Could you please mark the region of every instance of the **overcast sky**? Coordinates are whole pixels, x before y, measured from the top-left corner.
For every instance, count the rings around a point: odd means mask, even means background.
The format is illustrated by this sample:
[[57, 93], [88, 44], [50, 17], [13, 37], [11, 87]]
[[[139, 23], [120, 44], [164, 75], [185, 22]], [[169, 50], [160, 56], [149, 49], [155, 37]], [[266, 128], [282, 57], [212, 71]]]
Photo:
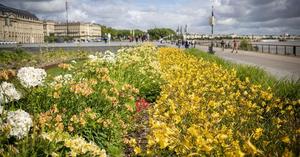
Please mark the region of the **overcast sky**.
[[[210, 28], [208, 24], [208, 19], [211, 14], [211, 9], [212, 1], [208, 0], [68, 0], [69, 4], [69, 17], [70, 21], [76, 21], [93, 22], [117, 28], [124, 28], [128, 29], [137, 28], [145, 30], [156, 27], [168, 27], [175, 30], [178, 26], [187, 24], [189, 32], [205, 34], [210, 32]], [[285, 33], [294, 34], [300, 34], [300, 0], [215, 0], [215, 16], [217, 20], [217, 24], [214, 31], [218, 34], [238, 33], [236, 34], [281, 34]], [[60, 21], [65, 21], [66, 17], [65, 10], [65, 0], [0, 0], [0, 3], [12, 7], [29, 11], [35, 14], [41, 19], [46, 19]]]

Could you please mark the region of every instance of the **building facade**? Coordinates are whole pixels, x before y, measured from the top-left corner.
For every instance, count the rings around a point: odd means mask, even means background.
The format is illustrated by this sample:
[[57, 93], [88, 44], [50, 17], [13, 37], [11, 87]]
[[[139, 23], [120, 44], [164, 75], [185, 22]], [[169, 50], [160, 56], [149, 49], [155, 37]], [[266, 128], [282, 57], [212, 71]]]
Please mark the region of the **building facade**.
[[44, 36], [50, 36], [52, 33], [54, 35], [55, 30], [54, 26], [55, 28], [55, 22], [51, 21], [43, 21], [43, 24]]
[[23, 10], [16, 9], [5, 6], [1, 4], [0, 5], [0, 41], [10, 42], [25, 43], [43, 43], [44, 41], [43, 22], [38, 19], [35, 15]]
[[101, 26], [97, 24], [85, 23], [77, 22], [73, 22], [71, 23], [56, 23], [54, 27], [55, 36], [62, 37], [67, 37], [65, 36], [71, 37], [76, 41], [91, 41], [101, 37]]

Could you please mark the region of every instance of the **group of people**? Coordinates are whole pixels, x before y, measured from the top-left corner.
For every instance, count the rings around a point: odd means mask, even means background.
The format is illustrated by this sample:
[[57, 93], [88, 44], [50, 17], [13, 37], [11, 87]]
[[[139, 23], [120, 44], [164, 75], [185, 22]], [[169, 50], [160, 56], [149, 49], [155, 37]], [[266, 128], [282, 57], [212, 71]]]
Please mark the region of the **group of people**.
[[130, 43], [131, 42], [135, 42], [133, 41], [138, 42], [144, 42], [149, 40], [149, 34], [143, 34], [145, 35], [131, 36], [128, 37]]
[[105, 33], [104, 38], [103, 39], [105, 43], [109, 43], [110, 45], [111, 38], [111, 34], [109, 33]]
[[[232, 50], [231, 53], [235, 53], [233, 52], [238, 53], [238, 43], [234, 38], [232, 46]], [[225, 47], [230, 47], [230, 42], [227, 43], [227, 45], [223, 39], [220, 44], [221, 44], [222, 51], [224, 51]]]
[[[225, 48], [229, 48], [231, 47], [232, 49], [231, 53], [238, 53], [238, 41], [234, 39], [232, 42], [232, 45], [231, 44], [231, 42], [227, 41], [229, 42], [226, 42], [223, 40], [220, 42], [222, 50], [223, 52]], [[195, 48], [196, 44], [195, 40], [189, 40], [191, 41], [185, 40], [178, 40], [176, 43], [176, 44], [178, 48], [185, 47], [183, 48], [188, 48], [192, 47]], [[217, 44], [216, 46], [218, 46]]]
[[[150, 37], [149, 34], [145, 34], [143, 35], [133, 36], [123, 37], [124, 39], [128, 39], [130, 43], [131, 42], [143, 42], [148, 41]], [[110, 43], [112, 39], [112, 35], [109, 33], [105, 33], [103, 37], [104, 42], [109, 44]], [[121, 36], [119, 39], [122, 41], [122, 40]]]
[[195, 48], [196, 44], [195, 40], [187, 41], [189, 40], [178, 40], [176, 43], [176, 44], [178, 48], [182, 47], [186, 48], [186, 49], [191, 47]]

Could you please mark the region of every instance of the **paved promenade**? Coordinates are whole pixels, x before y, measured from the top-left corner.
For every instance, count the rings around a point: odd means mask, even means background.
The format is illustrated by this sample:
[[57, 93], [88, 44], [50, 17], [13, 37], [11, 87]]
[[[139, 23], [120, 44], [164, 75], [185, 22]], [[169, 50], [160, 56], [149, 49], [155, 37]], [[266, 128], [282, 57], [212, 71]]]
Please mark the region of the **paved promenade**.
[[[215, 48], [213, 49], [217, 52], [214, 54], [226, 60], [228, 60], [237, 63], [251, 65], [253, 66], [257, 66], [265, 70], [269, 73], [280, 79], [289, 79], [296, 80], [300, 79], [300, 57], [288, 56], [277, 55], [267, 54], [257, 53], [259, 52], [243, 51], [239, 50], [237, 54], [235, 53], [231, 53], [231, 49], [226, 49], [223, 51], [219, 48]], [[208, 51], [208, 47], [206, 46], [198, 46], [196, 47], [202, 50], [207, 51]]]

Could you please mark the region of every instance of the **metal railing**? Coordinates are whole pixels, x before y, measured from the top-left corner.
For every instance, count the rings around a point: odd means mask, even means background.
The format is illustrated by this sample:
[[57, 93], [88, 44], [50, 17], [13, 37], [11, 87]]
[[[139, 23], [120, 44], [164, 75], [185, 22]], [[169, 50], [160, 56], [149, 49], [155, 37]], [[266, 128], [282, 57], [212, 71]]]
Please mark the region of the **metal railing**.
[[[276, 54], [283, 55], [289, 55], [300, 56], [300, 45], [295, 45], [277, 44], [260, 44], [252, 43], [252, 45], [250, 49], [247, 50], [250, 51], [254, 51], [264, 53]], [[198, 45], [209, 46], [210, 44], [210, 42], [197, 42], [196, 44]], [[225, 44], [225, 49], [227, 49], [232, 48], [232, 44], [227, 44], [229, 43]], [[219, 42], [215, 42], [214, 45], [216, 47], [221, 47], [221, 43], [218, 41]]]
[[252, 46], [253, 50], [258, 52], [265, 53], [279, 54], [286, 55], [290, 55], [299, 56], [300, 54], [300, 44], [299, 46], [295, 45], [283, 45], [267, 44], [252, 44]]

